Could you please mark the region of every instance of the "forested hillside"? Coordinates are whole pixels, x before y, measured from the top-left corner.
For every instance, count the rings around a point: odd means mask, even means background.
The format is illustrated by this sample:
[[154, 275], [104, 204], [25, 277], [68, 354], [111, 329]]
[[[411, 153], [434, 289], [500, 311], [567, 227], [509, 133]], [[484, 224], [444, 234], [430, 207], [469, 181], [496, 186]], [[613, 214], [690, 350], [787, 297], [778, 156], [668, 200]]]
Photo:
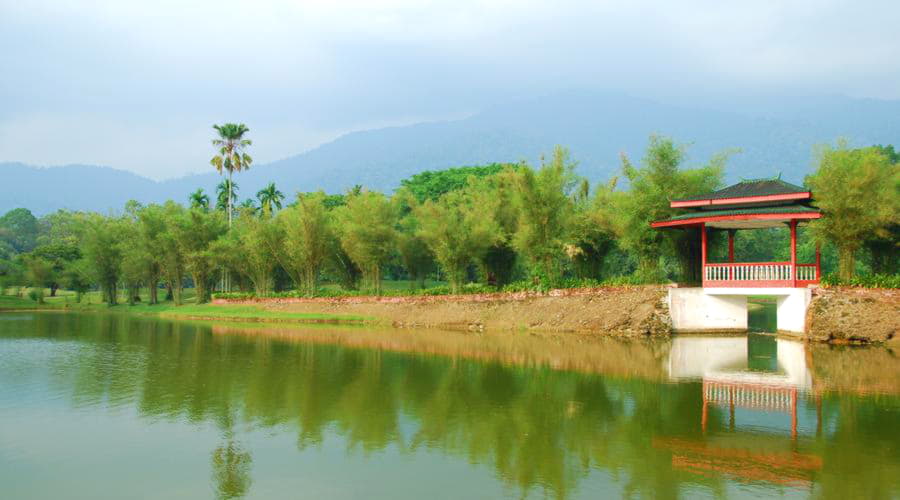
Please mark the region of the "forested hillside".
[[[578, 173], [597, 183], [617, 174], [621, 151], [640, 158], [649, 135], [655, 132], [689, 145], [687, 164], [701, 164], [719, 151], [739, 149], [728, 161], [725, 180], [769, 176], [781, 172], [786, 180], [799, 183], [812, 167], [814, 146], [844, 136], [855, 146], [896, 143], [900, 133], [900, 102], [829, 97], [802, 99], [793, 98], [717, 101], [703, 107], [686, 102], [674, 105], [616, 94], [575, 92], [506, 103], [462, 120], [421, 124], [352, 133], [308, 152], [267, 164], [255, 164], [252, 175], [237, 175], [240, 200], [250, 197], [271, 181], [290, 194], [300, 191], [342, 192], [355, 185], [389, 192], [399, 186], [401, 180], [419, 172], [466, 165], [530, 161], [538, 164], [540, 154], [559, 144], [567, 147], [578, 164]], [[109, 168], [74, 166], [38, 170], [19, 164], [0, 164], [0, 212], [23, 206], [40, 215], [60, 208], [98, 210], [119, 209], [129, 197], [144, 202], [160, 202], [168, 199], [185, 200], [189, 193], [201, 187], [211, 193], [221, 179], [215, 172], [159, 182]], [[211, 149], [208, 144], [201, 143], [196, 147]], [[258, 144], [267, 138], [255, 136]]]

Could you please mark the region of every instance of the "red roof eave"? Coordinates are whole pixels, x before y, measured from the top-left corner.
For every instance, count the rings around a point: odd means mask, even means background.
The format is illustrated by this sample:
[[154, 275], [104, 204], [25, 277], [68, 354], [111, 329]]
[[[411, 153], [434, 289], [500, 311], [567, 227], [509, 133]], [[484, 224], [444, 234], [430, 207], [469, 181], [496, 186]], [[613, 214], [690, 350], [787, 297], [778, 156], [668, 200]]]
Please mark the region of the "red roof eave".
[[821, 218], [821, 213], [813, 212], [802, 212], [798, 213], [757, 214], [733, 215], [726, 215], [705, 217], [699, 212], [697, 217], [670, 221], [657, 221], [651, 223], [651, 227], [656, 228], [690, 225], [713, 222], [724, 221], [751, 220], [779, 220], [802, 219], [816, 219]]
[[670, 202], [671, 208], [682, 208], [715, 205], [723, 205], [749, 203], [754, 203], [791, 200], [810, 199], [812, 195], [810, 191], [803, 192], [782, 194], [744, 197], [714, 199], [694, 200], [675, 200]]

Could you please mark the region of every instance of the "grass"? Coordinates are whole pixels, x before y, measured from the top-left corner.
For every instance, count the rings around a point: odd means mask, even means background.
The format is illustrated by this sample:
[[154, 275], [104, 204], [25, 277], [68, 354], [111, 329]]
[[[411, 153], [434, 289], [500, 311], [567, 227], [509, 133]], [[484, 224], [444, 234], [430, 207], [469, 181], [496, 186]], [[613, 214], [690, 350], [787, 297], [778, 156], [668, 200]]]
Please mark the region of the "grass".
[[[59, 290], [56, 297], [49, 297], [49, 290], [45, 290], [45, 304], [41, 305], [27, 297], [27, 292], [23, 292], [21, 297], [17, 295], [0, 295], [0, 311], [45, 309], [52, 310], [98, 311], [133, 314], [152, 315], [168, 318], [277, 322], [338, 322], [357, 323], [374, 321], [373, 317], [312, 313], [294, 313], [267, 309], [263, 306], [247, 305], [229, 305], [195, 304], [194, 290], [185, 289], [185, 303], [179, 307], [172, 302], [164, 302], [154, 305], [149, 304], [149, 295], [145, 290], [140, 294], [141, 301], [132, 306], [128, 305], [125, 296], [121, 294], [119, 306], [110, 307], [103, 303], [99, 292], [90, 292], [84, 295], [81, 302], [76, 302], [75, 293]], [[14, 293], [19, 291], [7, 289], [5, 293]], [[160, 298], [164, 297], [165, 291], [160, 289]]]

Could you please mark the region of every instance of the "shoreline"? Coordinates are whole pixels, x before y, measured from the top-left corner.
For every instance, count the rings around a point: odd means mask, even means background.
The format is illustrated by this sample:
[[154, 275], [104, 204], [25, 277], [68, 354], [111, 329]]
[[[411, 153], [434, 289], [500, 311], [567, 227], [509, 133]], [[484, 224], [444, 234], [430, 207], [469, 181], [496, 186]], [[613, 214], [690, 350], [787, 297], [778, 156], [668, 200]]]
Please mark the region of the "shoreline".
[[[665, 298], [668, 287], [664, 285], [644, 285], [591, 288], [557, 289], [545, 293], [529, 292], [492, 293], [433, 296], [354, 296], [330, 298], [215, 299], [209, 304], [176, 306], [170, 303], [109, 306], [98, 304], [72, 304], [0, 309], [0, 311], [33, 312], [105, 312], [159, 317], [163, 319], [285, 324], [315, 324], [435, 329], [449, 331], [513, 331], [587, 335], [601, 337], [667, 337], [675, 335], [710, 335], [718, 332], [684, 332], [673, 330]], [[807, 333], [791, 334], [792, 338], [813, 343], [837, 345], [900, 345], [900, 290], [835, 287], [815, 289], [807, 315]], [[748, 332], [727, 332], [738, 336]]]

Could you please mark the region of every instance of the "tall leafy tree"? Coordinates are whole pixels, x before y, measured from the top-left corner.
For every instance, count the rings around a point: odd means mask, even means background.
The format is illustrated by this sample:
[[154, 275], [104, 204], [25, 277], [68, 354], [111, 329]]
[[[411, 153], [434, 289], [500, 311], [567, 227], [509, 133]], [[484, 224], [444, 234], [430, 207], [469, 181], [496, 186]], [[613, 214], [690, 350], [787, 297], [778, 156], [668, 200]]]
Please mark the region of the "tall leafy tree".
[[158, 257], [161, 268], [162, 275], [165, 279], [170, 297], [166, 298], [173, 300], [177, 306], [183, 304], [183, 286], [186, 273], [186, 259], [180, 244], [181, 234], [180, 228], [182, 218], [186, 216], [184, 207], [172, 201], [168, 201], [162, 206], [161, 213], [164, 229], [156, 236]]
[[4, 238], [13, 248], [18, 253], [30, 252], [36, 245], [39, 232], [39, 226], [37, 218], [27, 208], [17, 208], [9, 211], [0, 218], [0, 237]]
[[573, 201], [570, 195], [577, 182], [574, 171], [576, 163], [570, 160], [568, 150], [557, 145], [550, 161], [544, 164], [536, 171], [526, 165], [521, 168], [517, 177], [516, 198], [519, 213], [518, 228], [512, 239], [513, 247], [529, 261], [536, 276], [554, 283], [561, 275], [561, 261], [572, 224]]
[[279, 210], [282, 208], [282, 202], [285, 197], [283, 193], [277, 189], [274, 182], [270, 182], [265, 188], [257, 192], [257, 198], [264, 215], [272, 215], [276, 209]]
[[348, 197], [346, 206], [338, 208], [336, 212], [339, 221], [341, 245], [347, 254], [362, 271], [364, 278], [375, 293], [380, 295], [382, 287], [381, 279], [382, 267], [392, 254], [396, 240], [396, 213], [394, 205], [383, 194], [371, 191], [363, 191]]
[[498, 200], [477, 189], [472, 188], [449, 192], [436, 201], [428, 200], [414, 210], [419, 228], [417, 234], [424, 242], [433, 254], [445, 273], [454, 293], [458, 293], [465, 282], [469, 266], [479, 261], [485, 254], [502, 236], [498, 222], [490, 216], [484, 216], [485, 211], [490, 214], [491, 208]]
[[63, 276], [65, 268], [71, 263], [81, 258], [81, 252], [78, 246], [72, 243], [62, 242], [50, 243], [37, 246], [30, 254], [47, 262], [50, 263], [52, 272], [48, 275], [50, 279], [42, 285], [49, 288], [51, 297], [55, 296]]
[[104, 301], [111, 306], [117, 304], [118, 288], [122, 272], [123, 246], [129, 243], [122, 236], [122, 220], [97, 214], [90, 214], [85, 219], [86, 228], [84, 234], [84, 240], [82, 248], [89, 272], [93, 282], [99, 284], [103, 293]]
[[638, 276], [647, 281], [658, 281], [664, 278], [660, 259], [666, 255], [678, 258], [682, 268], [682, 278], [689, 280], [699, 279], [699, 234], [693, 231], [660, 231], [650, 227], [651, 222], [675, 215], [678, 211], [670, 207], [670, 200], [711, 192], [720, 186], [728, 153], [723, 153], [715, 156], [705, 165], [692, 169], [680, 169], [686, 157], [685, 148], [674, 143], [671, 139], [655, 135], [650, 137], [648, 148], [639, 166], [635, 166], [626, 155], [622, 155], [622, 171], [629, 184], [629, 191], [614, 191], [611, 187], [601, 190], [599, 203], [606, 207], [605, 213], [597, 219], [606, 221], [609, 228], [617, 237], [620, 246], [638, 261]]
[[270, 231], [268, 240], [274, 256], [295, 283], [297, 288], [308, 294], [315, 294], [317, 287], [319, 275], [328, 258], [333, 246], [332, 214], [326, 206], [326, 195], [320, 192], [299, 195], [296, 204], [280, 212], [276, 220], [276, 230]]
[[[248, 169], [252, 163], [252, 159], [246, 151], [252, 144], [251, 140], [244, 137], [249, 131], [247, 126], [242, 123], [226, 123], [221, 125], [212, 125], [219, 136], [212, 140], [212, 144], [218, 148], [218, 153], [211, 159], [211, 163], [220, 174], [227, 171], [229, 187], [233, 185], [232, 179], [233, 173]], [[233, 197], [227, 197], [227, 211], [229, 228], [232, 222]]]
[[226, 226], [219, 212], [205, 212], [201, 210], [187, 210], [179, 219], [175, 231], [175, 235], [178, 247], [184, 259], [185, 268], [190, 274], [194, 282], [197, 303], [204, 303], [210, 300], [214, 274], [219, 258], [215, 253], [213, 246], [214, 242], [226, 232]]
[[420, 204], [407, 188], [401, 187], [394, 195], [392, 199], [400, 218], [398, 223], [397, 244], [397, 250], [410, 279], [410, 288], [414, 288], [418, 284], [419, 288], [424, 288], [425, 277], [434, 267], [434, 258], [426, 243], [419, 234], [420, 223], [414, 209]]
[[255, 217], [253, 213], [243, 210], [237, 217], [233, 230], [213, 243], [213, 252], [229, 268], [246, 277], [252, 284], [257, 295], [264, 296], [273, 290], [274, 283], [274, 270], [277, 262], [269, 240], [275, 224], [271, 219]]
[[837, 247], [839, 259], [839, 274], [843, 280], [852, 278], [855, 272], [857, 253], [866, 240], [877, 235], [889, 240], [891, 228], [900, 223], [900, 165], [891, 162], [891, 158], [880, 148], [851, 149], [842, 141], [834, 145], [822, 145], [817, 152], [817, 170], [806, 179], [824, 216], [812, 222], [810, 228], [814, 236], [821, 241], [831, 241]]

